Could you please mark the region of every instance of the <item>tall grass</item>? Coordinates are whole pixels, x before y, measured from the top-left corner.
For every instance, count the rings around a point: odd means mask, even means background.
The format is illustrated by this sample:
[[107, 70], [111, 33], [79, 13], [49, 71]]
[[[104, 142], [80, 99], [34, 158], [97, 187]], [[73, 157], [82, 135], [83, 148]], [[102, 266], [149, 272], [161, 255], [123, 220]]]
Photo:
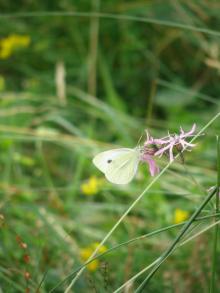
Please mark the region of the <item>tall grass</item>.
[[[125, 289], [133, 292], [145, 279], [147, 271], [156, 267], [162, 260], [160, 256], [173, 242], [177, 232], [173, 228], [183, 225], [174, 223], [174, 215], [177, 208], [192, 214], [202, 201], [204, 196], [202, 192], [215, 184], [216, 166], [215, 135], [219, 133], [219, 76], [219, 49], [218, 14], [219, 6], [218, 2], [163, 1], [149, 2], [133, 1], [125, 2], [112, 0], [105, 2], [94, 0], [84, 2], [40, 1], [31, 4], [23, 0], [18, 3], [1, 2], [0, 27], [0, 57], [2, 41], [11, 35], [28, 35], [32, 41], [27, 48], [14, 48], [7, 58], [1, 58], [0, 85], [0, 169], [0, 238], [0, 289], [4, 292], [22, 292], [26, 290], [46, 292], [67, 291], [74, 285], [74, 292], [106, 291], [106, 277], [102, 272], [102, 262], [108, 262], [108, 290], [118, 292]], [[212, 291], [219, 286], [217, 265], [218, 203], [211, 200], [175, 251], [166, 261], [149, 284], [149, 292], [170, 292], [178, 283], [186, 291]], [[166, 159], [158, 162], [163, 171], [152, 181], [144, 165], [140, 166], [137, 178], [128, 186], [120, 187], [109, 184], [91, 163], [92, 157], [101, 150], [117, 147], [134, 147], [146, 128], [155, 136], [165, 136], [168, 130], [173, 133], [181, 126], [187, 130], [194, 121], [205, 135], [197, 138], [196, 147], [191, 153], [185, 152], [185, 167], [178, 160], [173, 164], [168, 164]], [[100, 255], [94, 252], [89, 261], [85, 262], [80, 257], [82, 249], [96, 242], [106, 245], [107, 251]], [[96, 194], [87, 197], [82, 191], [82, 184], [94, 175], [102, 182]], [[95, 257], [101, 265], [93, 272], [83, 270]], [[27, 246], [27, 251], [16, 240], [18, 235]], [[28, 252], [30, 261], [27, 265], [24, 256]], [[212, 273], [212, 278], [207, 277], [207, 271]], [[214, 241], [208, 241], [214, 232]]]

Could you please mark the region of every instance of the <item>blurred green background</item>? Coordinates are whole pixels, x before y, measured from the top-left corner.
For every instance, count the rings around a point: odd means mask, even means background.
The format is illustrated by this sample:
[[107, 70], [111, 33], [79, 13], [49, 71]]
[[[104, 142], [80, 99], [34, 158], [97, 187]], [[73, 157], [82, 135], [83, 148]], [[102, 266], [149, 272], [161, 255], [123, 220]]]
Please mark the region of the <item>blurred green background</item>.
[[[168, 130], [172, 133], [178, 131], [180, 126], [189, 131], [194, 121], [199, 131], [219, 110], [220, 76], [220, 49], [219, 45], [220, 1], [179, 1], [175, 0], [119, 1], [114, 0], [12, 1], [1, 0], [0, 8], [0, 197], [0, 292], [35, 292], [46, 272], [46, 277], [41, 285], [40, 292], [48, 292], [88, 258], [90, 254], [126, 209], [144, 189], [151, 180], [147, 166], [142, 165], [135, 180], [130, 184], [122, 187], [108, 183], [92, 163], [92, 157], [100, 151], [120, 146], [134, 147], [146, 128], [155, 136], [166, 136]], [[197, 147], [185, 154], [185, 165], [175, 162], [127, 217], [102, 248], [103, 252], [114, 245], [160, 228], [186, 220], [202, 200], [208, 188], [216, 183], [216, 136], [220, 129], [217, 119], [197, 141]], [[73, 292], [112, 292], [159, 256], [173, 240], [179, 227], [164, 233], [123, 246], [90, 265], [75, 285]], [[213, 234], [212, 228], [181, 247], [163, 265], [161, 269], [153, 279], [147, 292], [208, 292], [211, 264], [211, 238]], [[191, 237], [212, 223], [211, 219], [196, 223], [187, 237]], [[122, 292], [132, 292], [143, 279], [141, 276]], [[214, 204], [209, 204], [201, 215], [214, 214]], [[157, 162], [162, 169], [168, 162], [164, 159]], [[54, 291], [63, 293], [68, 282]]]

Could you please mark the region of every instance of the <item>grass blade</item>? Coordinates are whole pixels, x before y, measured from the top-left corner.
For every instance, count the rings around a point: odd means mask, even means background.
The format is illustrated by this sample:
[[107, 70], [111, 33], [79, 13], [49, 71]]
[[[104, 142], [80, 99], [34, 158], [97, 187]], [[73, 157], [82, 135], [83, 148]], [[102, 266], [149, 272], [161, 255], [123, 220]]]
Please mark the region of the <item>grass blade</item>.
[[[154, 184], [166, 171], [170, 166], [173, 162], [169, 162], [165, 167], [150, 183], [136, 199], [128, 208], [123, 214], [120, 218], [110, 230], [103, 239], [94, 251], [88, 260], [90, 260], [96, 255], [100, 248], [109, 238], [117, 228], [120, 224], [133, 208], [142, 198], [147, 192]], [[218, 112], [195, 136], [190, 142], [191, 143], [212, 124], [220, 115], [220, 112]], [[80, 276], [83, 271], [84, 271], [85, 267], [83, 267], [77, 274], [75, 278], [72, 280], [70, 284], [65, 291], [65, 293], [68, 293], [77, 280]], [[178, 153], [175, 159], [180, 155]], [[185, 151], [186, 147], [182, 150]]]
[[137, 289], [135, 292], [138, 293], [144, 291], [142, 290], [146, 288], [146, 286], [157, 271], [165, 260], [174, 250], [177, 245], [181, 239], [185, 234], [193, 222], [203, 209], [206, 205], [212, 198], [215, 195], [216, 191], [217, 188], [215, 188], [203, 201], [196, 211], [193, 214], [187, 223], [184, 225], [179, 234], [168, 249], [166, 250], [162, 256], [160, 261], [151, 272], [145, 279]]
[[124, 20], [129, 21], [133, 21], [145, 23], [149, 23], [163, 26], [177, 28], [182, 29], [187, 31], [191, 31], [205, 33], [209, 35], [220, 37], [220, 32], [218, 31], [202, 27], [198, 27], [182, 23], [178, 23], [174, 21], [165, 20], [161, 20], [154, 18], [139, 16], [120, 14], [111, 13], [95, 12], [89, 12], [67, 11], [37, 11], [39, 12], [8, 13], [0, 14], [0, 18], [4, 19], [5, 18], [21, 18], [44, 17], [66, 16], [85, 17], [91, 17], [109, 19]]
[[[100, 258], [108, 254], [117, 249], [126, 245], [129, 245], [140, 240], [142, 240], [170, 230], [174, 228], [181, 227], [188, 222], [184, 220], [184, 222], [167, 226], [148, 233], [131, 239], [127, 241], [123, 242], [112, 247], [102, 253], [97, 255], [90, 260], [87, 261], [82, 265], [76, 269], [61, 281], [52, 289], [49, 292], [51, 293], [65, 283], [68, 279], [72, 277], [73, 278], [75, 274], [81, 270], [81, 269], [89, 264], [95, 260]], [[212, 218], [218, 216], [220, 216], [220, 213], [216, 214], [215, 214], [199, 217], [195, 220], [196, 222], [201, 221]], [[43, 280], [41, 280], [40, 284], [38, 288], [40, 289], [40, 287], [43, 282]], [[153, 263], [155, 264], [160, 260], [158, 259]], [[151, 263], [151, 265], [147, 267], [148, 269], [153, 266], [152, 265]], [[45, 278], [45, 273], [43, 277], [42, 279], [46, 279]], [[142, 273], [147, 270], [146, 267]]]
[[[133, 281], [135, 280], [146, 271], [152, 267], [154, 265], [160, 261], [161, 257], [158, 257], [155, 261], [143, 269], [131, 278], [128, 280], [113, 292], [114, 293], [119, 293], [119, 292]], [[175, 247], [174, 251], [180, 247], [186, 244], [194, 239], [204, 233], [208, 230], [217, 225], [220, 221], [216, 221], [218, 222], [215, 222], [204, 229], [200, 231], [192, 236], [188, 238], [182, 242], [177, 246]], [[167, 257], [168, 259], [168, 256]]]
[[[219, 225], [216, 225], [215, 227], [213, 243], [213, 247], [212, 264], [212, 270], [211, 274], [210, 287], [209, 292], [211, 293], [215, 292], [215, 279], [216, 275], [217, 253], [217, 246], [219, 230]], [[220, 182], [220, 141], [218, 135], [217, 137], [217, 181], [216, 200], [216, 205], [215, 209], [217, 213], [219, 210], [219, 200]], [[218, 217], [216, 217], [215, 219], [215, 223], [217, 221]]]

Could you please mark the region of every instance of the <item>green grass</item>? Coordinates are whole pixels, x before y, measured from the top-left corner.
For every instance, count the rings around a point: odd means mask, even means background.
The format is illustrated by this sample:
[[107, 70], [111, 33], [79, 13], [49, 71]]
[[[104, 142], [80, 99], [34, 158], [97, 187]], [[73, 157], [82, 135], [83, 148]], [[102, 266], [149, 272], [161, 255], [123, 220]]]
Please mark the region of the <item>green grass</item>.
[[[48, 292], [57, 286], [54, 292], [65, 292], [79, 270], [85, 267], [79, 253], [96, 242], [105, 243], [108, 250], [97, 258], [100, 265], [95, 272], [84, 270], [74, 285], [74, 292], [120, 292], [123, 285], [128, 292], [134, 292], [141, 284], [151, 269], [161, 261], [161, 256], [179, 234], [173, 219], [177, 208], [188, 212], [190, 217], [207, 194], [207, 190], [216, 184], [217, 169], [216, 138], [220, 129], [219, 118], [215, 115], [220, 112], [219, 91], [219, 5], [217, 1], [133, 1], [55, 1], [31, 3], [23, 0], [18, 3], [3, 1], [0, 5], [0, 57], [2, 40], [10, 35], [28, 35], [31, 40], [30, 46], [14, 49], [8, 57], [0, 60], [0, 257], [0, 292], [23, 292], [28, 288], [34, 293], [40, 285], [40, 292]], [[215, 200], [211, 200], [203, 210], [200, 216], [202, 220], [194, 222], [172, 254], [166, 260], [149, 283], [148, 292], [172, 292], [177, 286], [185, 292], [209, 292], [210, 283], [213, 291], [220, 286], [218, 262], [219, 247], [217, 237], [219, 216]], [[185, 166], [178, 159], [171, 165], [166, 158], [156, 161], [163, 173], [152, 181], [146, 165], [142, 164], [135, 179], [129, 185], [122, 187], [107, 182], [102, 174], [92, 164], [93, 156], [103, 150], [119, 147], [134, 147], [146, 128], [153, 135], [159, 137], [178, 131], [180, 126], [187, 130], [196, 122], [198, 133], [213, 117], [217, 117], [204, 131], [205, 135], [198, 137], [194, 150], [184, 153]], [[97, 176], [101, 183], [96, 193], [90, 196], [83, 194], [81, 187], [92, 176]], [[56, 68], [60, 62], [64, 64], [65, 80], [58, 85], [55, 80]], [[57, 93], [63, 85], [66, 91], [64, 98]], [[24, 255], [28, 255], [31, 261], [25, 264]], [[28, 246], [23, 248], [17, 237]], [[24, 275], [28, 271], [31, 277], [26, 280]]]

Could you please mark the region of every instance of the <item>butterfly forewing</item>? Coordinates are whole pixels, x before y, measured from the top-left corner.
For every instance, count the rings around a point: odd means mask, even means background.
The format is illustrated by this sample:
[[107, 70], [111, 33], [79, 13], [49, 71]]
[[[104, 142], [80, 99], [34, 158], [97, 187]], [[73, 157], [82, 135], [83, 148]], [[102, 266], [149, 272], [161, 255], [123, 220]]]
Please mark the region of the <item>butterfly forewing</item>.
[[120, 154], [119, 156], [115, 157], [109, 165], [105, 173], [106, 178], [111, 182], [117, 184], [126, 184], [130, 182], [136, 174], [138, 166], [140, 159], [139, 160], [140, 155], [139, 151], [135, 149], [128, 149], [128, 151]]
[[116, 149], [103, 152], [102, 152], [94, 157], [93, 162], [96, 167], [101, 171], [104, 173], [106, 172], [112, 161], [116, 159], [121, 156], [121, 155], [130, 153], [133, 149], [125, 148], [119, 148], [121, 149]]

